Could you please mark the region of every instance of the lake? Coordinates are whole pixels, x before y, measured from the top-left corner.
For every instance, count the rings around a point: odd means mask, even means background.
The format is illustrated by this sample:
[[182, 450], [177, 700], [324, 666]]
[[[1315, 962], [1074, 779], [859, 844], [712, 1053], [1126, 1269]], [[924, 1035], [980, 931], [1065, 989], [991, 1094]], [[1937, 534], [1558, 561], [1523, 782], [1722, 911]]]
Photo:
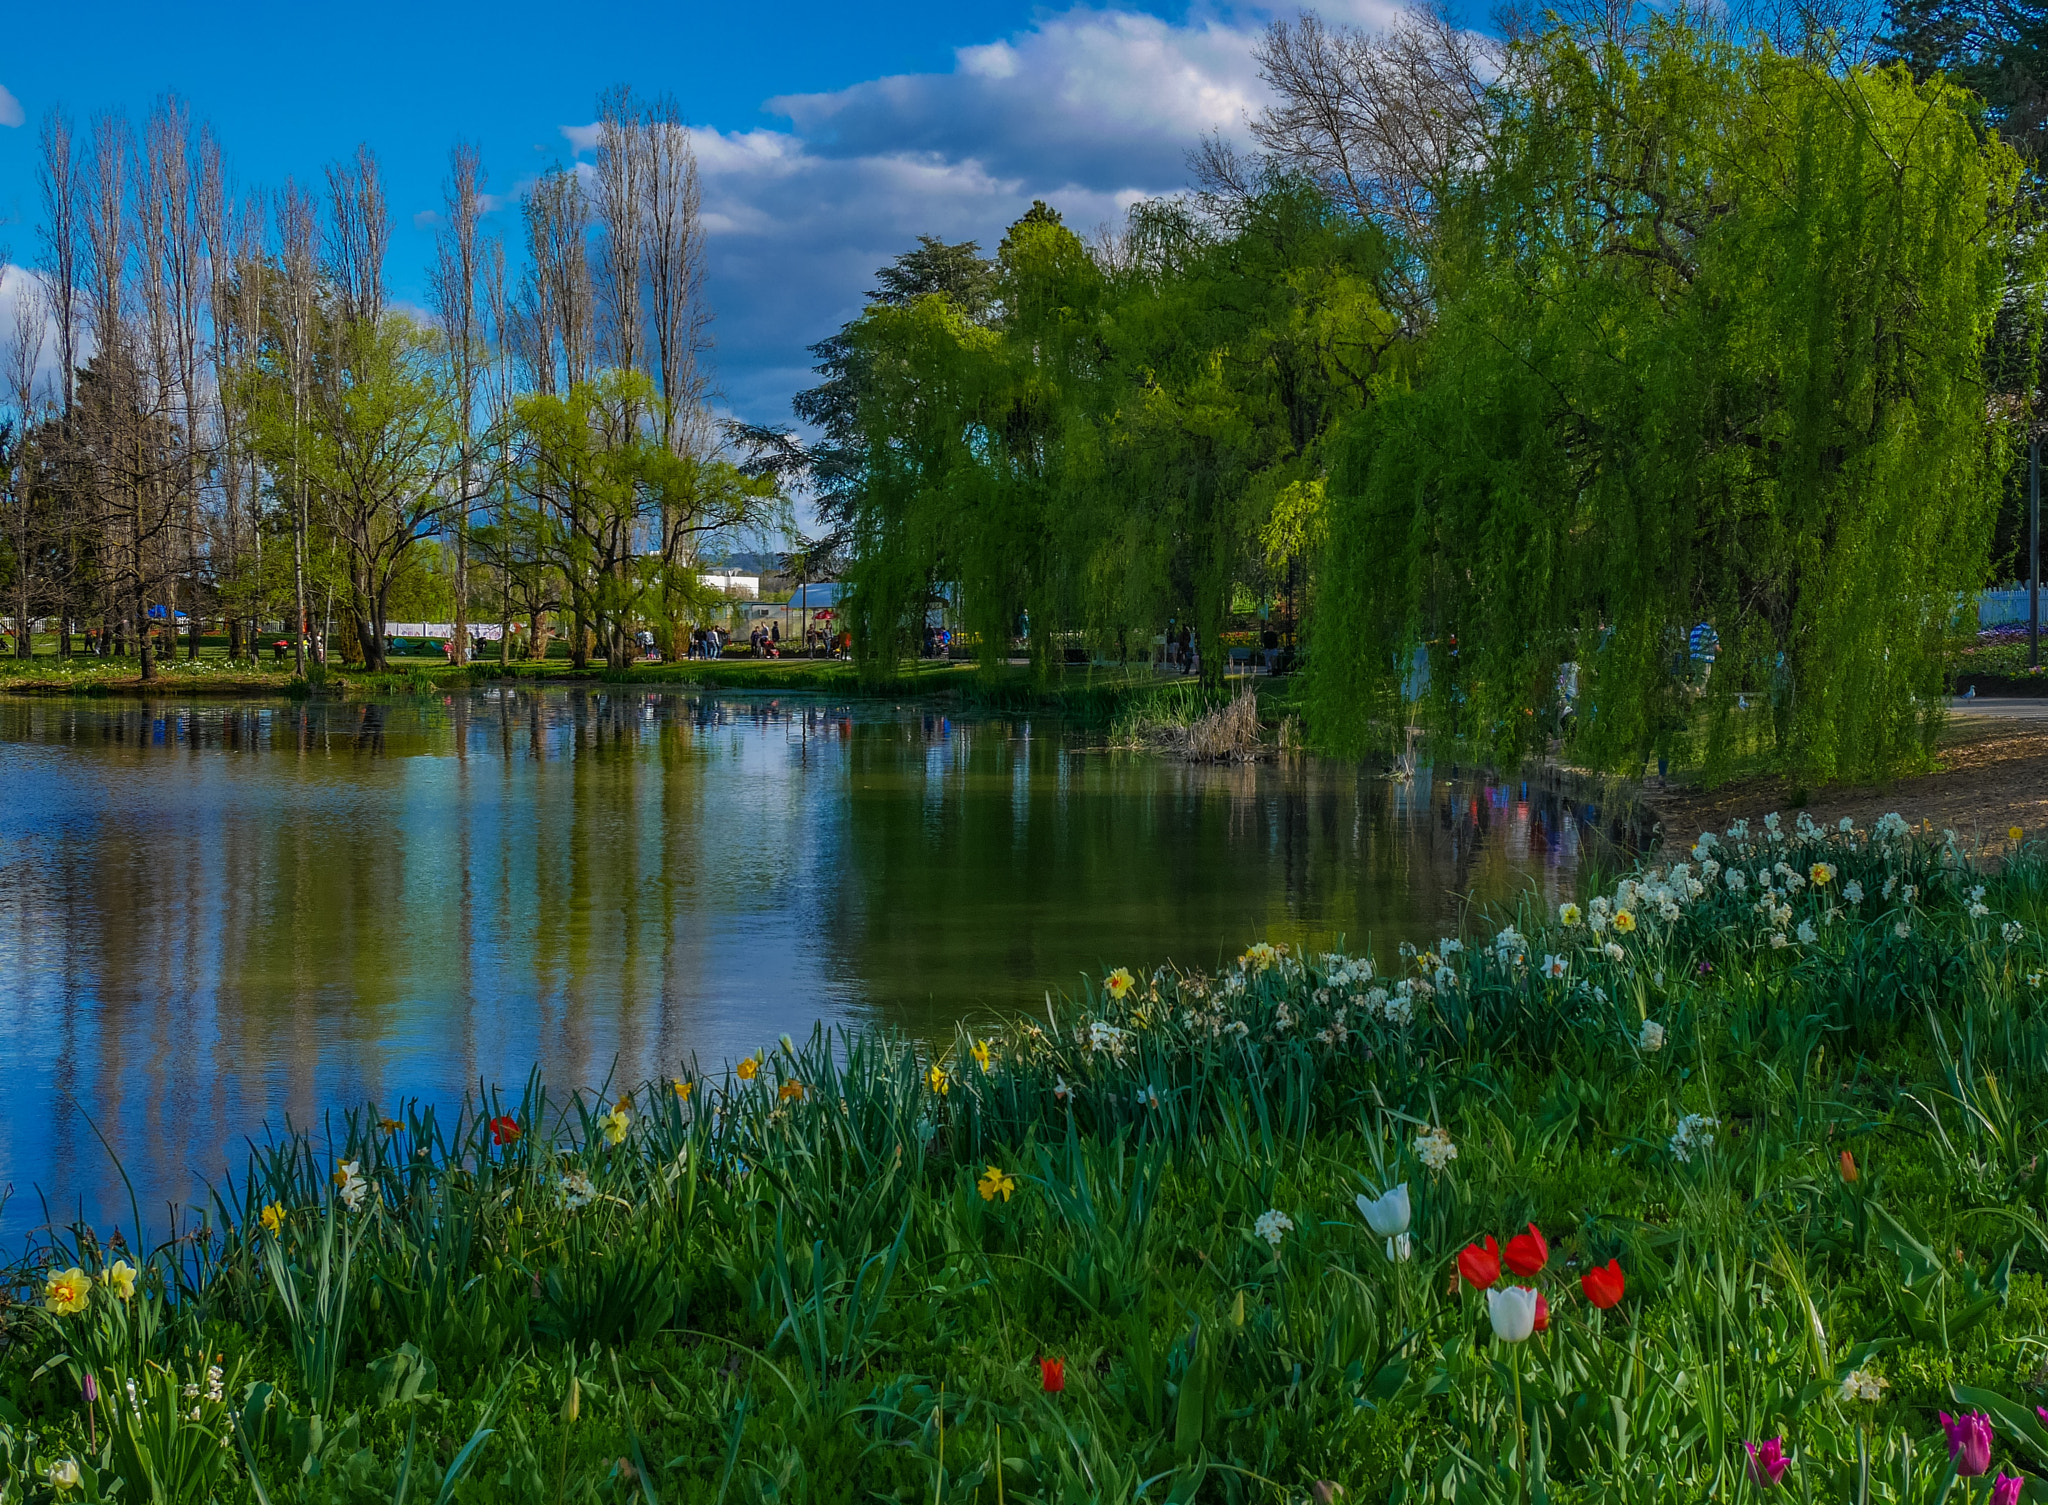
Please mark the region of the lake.
[[242, 1160], [246, 1137], [338, 1107], [411, 1096], [451, 1103], [482, 1078], [516, 1086], [536, 1063], [557, 1089], [669, 1073], [694, 1057], [712, 1066], [822, 1022], [940, 1033], [958, 1019], [1034, 1008], [1086, 968], [1217, 965], [1256, 938], [1379, 951], [1448, 934], [1468, 907], [1563, 896], [1583, 851], [1617, 861], [1605, 815], [1552, 787], [1421, 772], [1408, 783], [1356, 766], [1307, 759], [1207, 767], [1126, 751], [1042, 716], [949, 717], [918, 705], [606, 689], [488, 690], [395, 703], [0, 698], [0, 976], [12, 1002], [0, 1015], [9, 1091], [0, 1113], [0, 1232], [12, 1242], [46, 1220], [127, 1218], [127, 1195], [98, 1134], [116, 1146], [151, 1224]]

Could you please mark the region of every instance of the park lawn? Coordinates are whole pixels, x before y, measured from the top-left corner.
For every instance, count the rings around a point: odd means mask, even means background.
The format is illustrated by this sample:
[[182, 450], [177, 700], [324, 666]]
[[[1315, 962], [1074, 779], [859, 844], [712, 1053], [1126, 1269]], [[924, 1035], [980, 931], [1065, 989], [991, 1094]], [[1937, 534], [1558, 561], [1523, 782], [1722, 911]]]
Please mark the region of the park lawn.
[[[146, 1256], [79, 1229], [46, 1243], [17, 1271], [0, 1354], [0, 1467], [44, 1498], [51, 1469], [103, 1497], [148, 1498], [145, 1475], [180, 1470], [175, 1499], [393, 1500], [401, 1489], [460, 1500], [1307, 1500], [1340, 1483], [1354, 1500], [1752, 1500], [1747, 1445], [1780, 1438], [1802, 1499], [1978, 1500], [1989, 1480], [1955, 1480], [1939, 1412], [1984, 1414], [1994, 1468], [2016, 1476], [2047, 1470], [2047, 1169], [2039, 1132], [2048, 1108], [2048, 864], [2033, 841], [1987, 876], [1952, 839], [1889, 819], [1867, 830], [1746, 826], [1558, 911], [1498, 916], [1424, 955], [1299, 956], [1256, 944], [1220, 974], [1114, 971], [1046, 1010], [928, 1043], [870, 1034], [763, 1043], [754, 1056], [626, 1089], [557, 1098], [536, 1082], [460, 1106], [365, 1105], [312, 1136], [272, 1136], [186, 1240]], [[1523, 1333], [1517, 1283], [1545, 1296], [1547, 1329]]]

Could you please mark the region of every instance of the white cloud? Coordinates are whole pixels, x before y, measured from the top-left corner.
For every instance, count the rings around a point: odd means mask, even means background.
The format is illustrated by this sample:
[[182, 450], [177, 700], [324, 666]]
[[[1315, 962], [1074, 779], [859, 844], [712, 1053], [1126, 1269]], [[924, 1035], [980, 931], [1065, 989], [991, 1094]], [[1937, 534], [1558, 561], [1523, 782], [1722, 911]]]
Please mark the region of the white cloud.
[[25, 113], [17, 98], [4, 86], [0, 86], [0, 127], [19, 128], [25, 123]]
[[[1181, 23], [1129, 10], [1080, 6], [1048, 14], [1011, 35], [956, 49], [950, 72], [879, 77], [832, 92], [773, 97], [763, 107], [787, 126], [692, 132], [700, 166], [719, 374], [732, 410], [755, 422], [788, 422], [790, 396], [813, 381], [805, 351], [858, 312], [878, 268], [928, 234], [994, 248], [1006, 226], [1040, 197], [1082, 235], [1121, 219], [1132, 202], [1188, 188], [1187, 154], [1211, 130], [1244, 145], [1244, 123], [1267, 103], [1252, 51], [1276, 7], [1255, 1], [1231, 10], [1198, 2]], [[1399, 14], [1398, 0], [1335, 0], [1320, 7], [1329, 20], [1375, 27]], [[585, 161], [598, 144], [596, 125], [559, 126], [561, 136]]]
[[1250, 51], [1260, 27], [1208, 17], [1177, 25], [1146, 14], [1074, 9], [1005, 39], [957, 50], [952, 73], [886, 77], [827, 94], [781, 96], [768, 102], [768, 111], [787, 117], [815, 154], [834, 159], [920, 151], [980, 161], [996, 173], [1101, 186], [1137, 181], [1175, 187], [1184, 182], [1184, 154], [1205, 131], [1232, 131], [1262, 103], [1263, 92]]
[[[1197, 15], [1180, 25], [1131, 11], [1079, 8], [1051, 15], [1010, 36], [957, 50], [951, 72], [880, 78], [829, 93], [782, 96], [765, 104], [788, 128], [692, 132], [702, 177], [719, 368], [732, 408], [754, 421], [787, 422], [789, 397], [812, 380], [803, 351], [858, 312], [877, 268], [927, 234], [993, 246], [1034, 197], [1047, 200], [1081, 234], [1121, 218], [1131, 202], [1188, 187], [1187, 153], [1210, 130], [1241, 140], [1244, 120], [1262, 108], [1265, 93], [1251, 55], [1265, 15]], [[578, 153], [595, 147], [595, 126], [566, 126], [561, 133]], [[1353, 9], [1372, 15], [1392, 14], [1385, 0], [1353, 0]]]
[[[39, 280], [36, 274], [17, 264], [0, 263], [0, 376], [4, 376], [4, 385], [0, 385], [0, 411], [12, 412], [15, 400], [12, 383], [17, 338], [16, 313], [18, 300], [29, 285]], [[61, 388], [61, 362], [55, 320], [46, 315], [44, 333], [36, 369], [37, 402], [52, 402]], [[78, 357], [81, 364], [90, 359], [92, 348], [89, 334], [81, 330]]]

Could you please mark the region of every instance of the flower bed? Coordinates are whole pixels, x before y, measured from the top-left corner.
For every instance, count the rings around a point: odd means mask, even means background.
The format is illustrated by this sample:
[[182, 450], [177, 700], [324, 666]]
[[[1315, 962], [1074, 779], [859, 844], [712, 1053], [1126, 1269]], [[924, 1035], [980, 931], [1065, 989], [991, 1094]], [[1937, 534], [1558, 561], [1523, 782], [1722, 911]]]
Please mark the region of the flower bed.
[[329, 1142], [275, 1139], [219, 1200], [213, 1228], [146, 1258], [81, 1235], [40, 1249], [7, 1316], [0, 1464], [36, 1492], [150, 1498], [147, 1480], [175, 1474], [180, 1498], [390, 1499], [398, 1489], [464, 1499], [1330, 1500], [1740, 1500], [2013, 1501], [2020, 1477], [2048, 1468], [2044, 1190], [2048, 871], [2031, 843], [1996, 876], [1977, 875], [1956, 841], [1888, 818], [1870, 832], [1740, 827], [1600, 894], [1398, 957], [1302, 955], [1262, 943], [1221, 974], [1117, 971], [1047, 1013], [935, 1049], [872, 1035], [782, 1043], [723, 1072], [557, 1103], [536, 1083], [445, 1117], [416, 1106], [350, 1115]]

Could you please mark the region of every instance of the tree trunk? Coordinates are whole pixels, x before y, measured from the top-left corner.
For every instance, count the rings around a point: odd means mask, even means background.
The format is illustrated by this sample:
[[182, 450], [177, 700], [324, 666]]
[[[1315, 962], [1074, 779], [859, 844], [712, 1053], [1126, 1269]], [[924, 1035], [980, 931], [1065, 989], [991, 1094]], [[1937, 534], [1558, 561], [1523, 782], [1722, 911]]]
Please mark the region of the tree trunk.
[[148, 616], [147, 603], [142, 593], [138, 589], [135, 600], [135, 613], [138, 629], [139, 676], [142, 681], [147, 682], [154, 680], [156, 670], [153, 638]]
[[350, 613], [354, 620], [357, 649], [364, 667], [371, 672], [384, 672], [389, 668], [385, 652], [383, 635], [372, 613], [360, 610]]

